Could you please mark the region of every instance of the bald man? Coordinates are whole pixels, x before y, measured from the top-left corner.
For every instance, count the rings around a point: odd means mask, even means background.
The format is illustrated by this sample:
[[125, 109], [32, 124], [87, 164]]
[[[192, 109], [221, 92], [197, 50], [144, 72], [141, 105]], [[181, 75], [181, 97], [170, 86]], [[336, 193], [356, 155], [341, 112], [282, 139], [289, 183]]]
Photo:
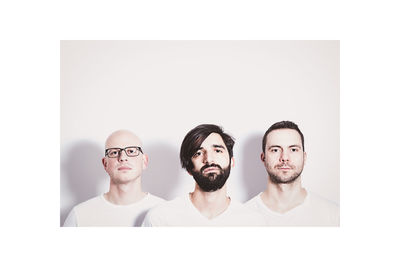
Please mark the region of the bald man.
[[64, 226], [141, 226], [144, 217], [149, 209], [164, 201], [163, 199], [142, 191], [141, 180], [142, 171], [147, 168], [148, 162], [148, 156], [143, 153], [142, 142], [136, 135], [129, 131], [125, 130], [118, 130], [110, 135], [107, 139], [105, 145], [105, 155], [102, 159], [103, 166], [110, 178], [110, 186], [108, 192], [79, 204], [73, 208], [64, 222]]

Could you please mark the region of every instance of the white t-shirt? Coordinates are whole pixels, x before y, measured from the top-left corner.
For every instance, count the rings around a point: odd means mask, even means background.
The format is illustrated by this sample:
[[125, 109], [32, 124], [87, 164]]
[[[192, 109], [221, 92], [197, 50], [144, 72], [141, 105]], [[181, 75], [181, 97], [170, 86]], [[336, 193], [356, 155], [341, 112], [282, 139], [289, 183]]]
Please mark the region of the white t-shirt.
[[267, 225], [272, 226], [339, 226], [339, 207], [334, 203], [324, 199], [312, 193], [308, 192], [304, 202], [300, 205], [284, 213], [279, 213], [271, 210], [265, 205], [261, 198], [262, 192], [244, 204], [245, 206], [262, 213], [267, 221]]
[[79, 204], [72, 209], [65, 221], [63, 226], [141, 226], [144, 218], [149, 209], [165, 201], [162, 199], [148, 193], [143, 199], [135, 203], [127, 205], [115, 205], [105, 199], [103, 195], [93, 198]]
[[228, 207], [224, 212], [213, 218], [209, 219], [201, 214], [199, 210], [192, 204], [188, 193], [186, 196], [177, 198], [171, 201], [165, 202], [150, 210], [145, 218], [142, 226], [260, 226], [265, 225], [265, 220], [260, 214], [249, 209], [239, 202], [231, 201]]

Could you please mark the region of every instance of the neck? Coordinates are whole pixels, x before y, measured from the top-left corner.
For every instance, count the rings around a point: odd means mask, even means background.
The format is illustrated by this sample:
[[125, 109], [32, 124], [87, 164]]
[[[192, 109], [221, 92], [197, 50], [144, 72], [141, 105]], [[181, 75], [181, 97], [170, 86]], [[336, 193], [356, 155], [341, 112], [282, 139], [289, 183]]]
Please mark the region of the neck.
[[196, 183], [196, 185], [194, 192], [190, 193], [192, 202], [195, 207], [199, 210], [201, 214], [209, 219], [213, 218], [224, 212], [228, 207], [230, 203], [230, 199], [227, 195], [226, 186], [225, 184], [221, 189], [213, 192], [205, 192], [200, 189]]
[[307, 191], [302, 187], [301, 181], [301, 177], [300, 177], [292, 183], [288, 184], [276, 184], [268, 180], [267, 185], [267, 189], [261, 194], [261, 198], [265, 205], [275, 212], [284, 213], [294, 208], [303, 203], [307, 195]]
[[132, 204], [139, 201], [147, 195], [147, 193], [142, 192], [140, 176], [139, 178], [134, 180], [134, 181], [122, 184], [117, 184], [110, 181], [110, 188], [108, 192], [104, 196], [108, 201], [114, 204], [119, 205], [127, 205]]

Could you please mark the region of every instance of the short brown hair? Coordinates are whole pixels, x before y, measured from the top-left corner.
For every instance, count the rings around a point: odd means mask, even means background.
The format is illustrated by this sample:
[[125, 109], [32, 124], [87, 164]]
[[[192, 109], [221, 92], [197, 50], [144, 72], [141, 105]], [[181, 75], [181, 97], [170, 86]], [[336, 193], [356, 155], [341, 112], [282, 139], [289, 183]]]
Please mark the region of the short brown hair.
[[292, 129], [297, 131], [300, 135], [302, 143], [303, 151], [305, 151], [304, 144], [304, 138], [303, 134], [300, 130], [298, 126], [298, 125], [293, 122], [289, 121], [281, 121], [276, 123], [275, 123], [269, 127], [267, 131], [265, 133], [262, 142], [262, 150], [264, 154], [265, 152], [265, 148], [267, 136], [271, 131], [279, 129]]

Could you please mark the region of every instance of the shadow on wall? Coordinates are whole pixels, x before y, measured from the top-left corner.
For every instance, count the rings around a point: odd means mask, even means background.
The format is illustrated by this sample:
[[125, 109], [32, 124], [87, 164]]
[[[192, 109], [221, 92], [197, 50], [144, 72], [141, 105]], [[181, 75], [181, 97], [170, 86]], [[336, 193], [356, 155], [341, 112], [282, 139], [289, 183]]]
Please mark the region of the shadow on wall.
[[267, 181], [267, 174], [263, 163], [260, 158], [263, 134], [251, 135], [244, 143], [242, 155], [243, 160], [243, 165], [241, 178], [243, 186], [243, 190], [245, 191], [245, 201], [249, 200], [260, 192], [265, 190]]
[[62, 191], [69, 191], [69, 193], [73, 198], [73, 203], [69, 206], [62, 209], [60, 216], [60, 225], [62, 225], [73, 206], [94, 197], [98, 195], [98, 186], [103, 183], [107, 177], [107, 175], [103, 168], [101, 161], [104, 152], [101, 146], [100, 146], [95, 143], [87, 141], [80, 141], [73, 145], [66, 154], [61, 156], [61, 174], [63, 174], [60, 179], [65, 180], [60, 184], [66, 184], [69, 188], [61, 188]]
[[179, 157], [179, 151], [168, 145], [160, 143], [154, 144], [145, 148], [144, 151], [148, 156], [149, 160], [148, 168], [143, 172], [142, 181], [143, 190], [167, 200], [170, 200], [176, 197], [176, 190], [179, 183], [179, 175], [181, 171]]

